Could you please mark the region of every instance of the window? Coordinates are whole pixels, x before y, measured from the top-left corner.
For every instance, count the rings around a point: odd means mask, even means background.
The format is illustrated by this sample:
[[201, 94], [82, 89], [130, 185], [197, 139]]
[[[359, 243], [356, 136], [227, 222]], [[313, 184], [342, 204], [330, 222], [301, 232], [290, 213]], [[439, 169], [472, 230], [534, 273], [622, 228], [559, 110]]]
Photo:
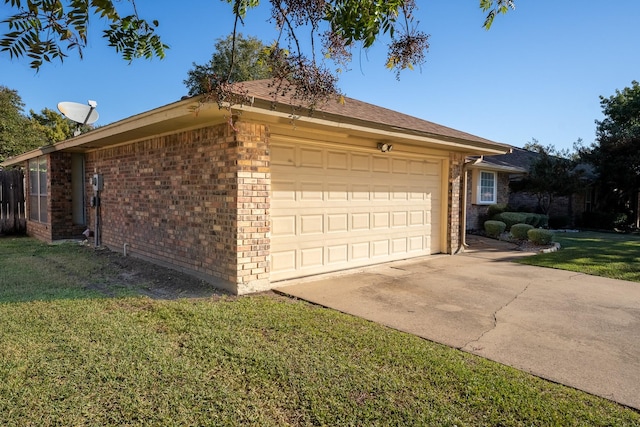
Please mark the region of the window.
[[48, 222], [47, 209], [47, 158], [43, 156], [38, 158], [29, 160], [29, 203], [29, 219], [35, 221], [44, 223]]
[[492, 204], [497, 203], [497, 177], [495, 172], [480, 171], [478, 175], [477, 190], [477, 204]]

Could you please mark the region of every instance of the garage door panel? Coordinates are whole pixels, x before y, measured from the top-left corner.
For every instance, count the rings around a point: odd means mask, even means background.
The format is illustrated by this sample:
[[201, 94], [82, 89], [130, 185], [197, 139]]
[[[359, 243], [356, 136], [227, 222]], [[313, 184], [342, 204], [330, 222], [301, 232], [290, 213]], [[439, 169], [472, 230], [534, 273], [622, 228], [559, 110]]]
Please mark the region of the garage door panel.
[[370, 251], [370, 242], [364, 242], [362, 243], [357, 243], [351, 244], [351, 248], [352, 260], [367, 260], [371, 258]]
[[305, 148], [300, 148], [299, 152], [299, 156], [300, 160], [299, 165], [300, 167], [309, 168], [323, 168], [323, 151], [319, 149]]
[[408, 161], [403, 159], [392, 159], [392, 169], [393, 173], [398, 174], [406, 174], [409, 172], [409, 168]]
[[371, 170], [371, 159], [370, 155], [364, 154], [350, 154], [350, 170], [357, 172], [357, 171], [368, 172]]
[[300, 215], [300, 229], [299, 233], [301, 236], [308, 235], [312, 235], [323, 234], [324, 230], [323, 223], [324, 225], [324, 215], [319, 215], [311, 214], [309, 215]]
[[349, 187], [347, 183], [329, 183], [327, 186], [327, 201], [335, 201], [342, 202], [348, 200], [349, 192]]
[[369, 201], [371, 197], [371, 189], [370, 185], [362, 184], [353, 184], [351, 194], [352, 200], [357, 201]]
[[410, 211], [409, 214], [409, 225], [412, 226], [421, 226], [425, 225], [425, 212], [421, 210], [419, 211]]
[[272, 237], [271, 246], [272, 258], [271, 281], [366, 265], [414, 256], [426, 255], [439, 250], [430, 243], [438, 240], [439, 221], [440, 193], [439, 162], [419, 160], [394, 153], [381, 155], [299, 146], [293, 148], [280, 145], [278, 160], [272, 167]]
[[415, 251], [421, 252], [426, 249], [425, 248], [425, 244], [426, 242], [424, 236], [414, 236], [408, 238], [408, 251], [411, 252], [417, 252]]
[[344, 171], [348, 170], [348, 154], [344, 152], [328, 151], [327, 156], [327, 168], [334, 170], [344, 170]]
[[272, 191], [271, 196], [273, 203], [281, 200], [286, 201], [295, 201], [297, 192], [296, 191], [296, 183], [293, 181], [284, 181], [272, 180]]
[[339, 233], [343, 232], [343, 233], [348, 231], [348, 214], [344, 213], [340, 213], [336, 214], [327, 214], [327, 233]]
[[311, 248], [307, 248], [300, 250], [301, 258], [300, 256], [301, 262], [300, 269], [308, 268], [319, 267], [324, 265], [324, 246], [319, 246]]
[[327, 247], [327, 262], [332, 265], [337, 264], [344, 263], [348, 262], [348, 253], [349, 253], [347, 244], [340, 244], [338, 245], [332, 245]]
[[394, 227], [400, 227], [405, 228], [408, 224], [407, 218], [408, 214], [406, 211], [401, 211], [399, 212], [393, 212], [391, 217], [392, 219], [391, 226]]
[[270, 158], [271, 156], [271, 165], [290, 165], [295, 163], [295, 146], [287, 146], [275, 144], [272, 144]]
[[385, 257], [389, 255], [389, 242], [388, 238], [383, 240], [372, 241], [372, 256], [375, 257]]
[[375, 230], [380, 229], [384, 229], [389, 228], [389, 213], [387, 212], [376, 212], [372, 213], [372, 226], [371, 228]]
[[390, 167], [390, 160], [388, 157], [384, 157], [374, 156], [373, 158], [372, 167], [372, 171], [375, 172], [382, 173], [386, 173], [390, 172], [391, 168]]
[[355, 231], [360, 230], [370, 230], [370, 212], [361, 212], [359, 213], [355, 213], [351, 214], [351, 229]]
[[299, 192], [301, 201], [323, 201], [325, 193], [324, 192], [322, 183], [312, 182], [302, 182], [301, 187]]
[[408, 238], [397, 238], [392, 240], [392, 253], [395, 254], [399, 254], [406, 253], [408, 248], [407, 243]]
[[276, 271], [281, 274], [294, 273], [297, 269], [297, 265], [296, 260], [297, 250], [286, 250], [288, 251], [272, 252], [271, 257], [271, 262], [273, 271]]
[[281, 236], [296, 236], [296, 221], [297, 217], [294, 215], [289, 215], [287, 216], [272, 216], [272, 236], [278, 237]]

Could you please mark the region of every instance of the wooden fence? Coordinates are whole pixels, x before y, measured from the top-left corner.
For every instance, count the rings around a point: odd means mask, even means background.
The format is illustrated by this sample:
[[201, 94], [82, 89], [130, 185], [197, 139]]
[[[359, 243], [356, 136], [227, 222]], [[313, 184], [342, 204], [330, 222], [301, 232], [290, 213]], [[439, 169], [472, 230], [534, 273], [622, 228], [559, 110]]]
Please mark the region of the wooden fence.
[[24, 175], [22, 171], [18, 170], [0, 170], [0, 235], [5, 234], [24, 234], [26, 230], [25, 204], [24, 181]]

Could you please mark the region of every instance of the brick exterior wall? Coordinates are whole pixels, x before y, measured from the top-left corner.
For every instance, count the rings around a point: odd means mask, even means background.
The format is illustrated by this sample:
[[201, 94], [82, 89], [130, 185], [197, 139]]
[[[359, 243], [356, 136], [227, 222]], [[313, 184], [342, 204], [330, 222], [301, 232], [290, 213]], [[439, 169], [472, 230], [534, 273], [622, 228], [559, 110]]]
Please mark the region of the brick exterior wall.
[[[538, 212], [538, 200], [534, 195], [522, 192], [516, 193], [510, 192], [509, 183], [509, 174], [505, 173], [497, 173], [498, 180], [497, 197], [497, 203], [507, 205], [513, 209], [521, 211]], [[570, 197], [555, 197], [549, 213], [550, 216], [567, 217], [569, 220], [569, 225], [574, 226], [577, 220], [584, 212], [586, 208], [586, 201], [585, 192], [574, 194]], [[488, 205], [479, 205], [474, 203], [473, 196], [473, 186], [476, 185], [473, 181], [473, 170], [467, 170], [467, 209], [466, 213], [467, 217], [466, 226], [466, 230], [483, 230], [483, 221], [488, 209]]]
[[[586, 191], [574, 194], [570, 197], [556, 197], [553, 201], [549, 213], [550, 217], [556, 216], [569, 218], [571, 226], [575, 225], [576, 220], [582, 216], [586, 209]], [[511, 194], [508, 201], [509, 205], [517, 209], [522, 210], [526, 209], [532, 212], [537, 212], [538, 200], [534, 195], [520, 192]]]
[[[473, 179], [473, 170], [467, 170], [467, 195], [466, 218], [466, 230], [483, 230], [484, 226], [483, 221], [487, 213], [489, 205], [482, 205], [476, 204], [473, 198], [475, 183]], [[509, 174], [505, 173], [497, 173], [497, 204], [503, 204], [505, 205], [509, 203], [510, 190], [509, 189]]]
[[66, 239], [79, 239], [83, 237], [82, 232], [86, 229], [85, 225], [73, 223], [71, 153], [55, 152], [47, 155], [47, 198], [48, 202], [47, 211], [48, 223], [33, 221], [29, 219], [31, 209], [29, 193], [30, 185], [30, 178], [28, 162], [25, 162], [26, 198], [27, 235], [49, 242]]
[[67, 239], [78, 239], [83, 237], [82, 233], [87, 227], [82, 224], [73, 224], [72, 178], [71, 153], [61, 152], [50, 153], [48, 176], [48, 185], [50, 198], [49, 205], [49, 220], [52, 232], [51, 237], [54, 240]]
[[450, 154], [449, 170], [448, 209], [449, 217], [447, 220], [447, 253], [452, 254], [456, 252], [460, 247], [461, 243], [461, 236], [460, 231], [461, 227], [460, 222], [462, 209], [461, 202], [461, 198], [463, 183], [462, 175], [465, 156], [457, 153]]
[[[240, 295], [270, 289], [270, 208], [271, 176], [268, 126], [236, 120], [232, 126], [227, 123], [199, 129], [178, 132], [91, 151], [85, 154], [85, 175], [83, 179], [86, 194], [87, 226], [95, 233], [96, 212], [100, 214], [100, 244], [122, 253], [126, 244], [128, 254], [195, 275], [221, 288]], [[72, 157], [70, 153], [57, 152], [49, 155], [49, 224], [28, 223], [28, 233], [45, 241], [76, 236], [85, 229], [73, 225], [72, 174]], [[462, 175], [465, 155], [451, 153], [445, 173], [448, 183], [447, 210], [446, 253], [455, 253], [461, 246], [461, 197], [463, 186]], [[93, 191], [89, 178], [95, 173], [102, 174], [104, 184], [99, 208], [88, 207]]]
[[[237, 294], [266, 289], [269, 284], [269, 204], [270, 178], [267, 129], [263, 126], [238, 121], [234, 129], [227, 124], [182, 132], [95, 151], [87, 154], [87, 174], [101, 173], [104, 179], [104, 189], [101, 194], [101, 244], [121, 252], [127, 243], [130, 254], [186, 271]], [[96, 208], [89, 210], [89, 224], [93, 230]]]

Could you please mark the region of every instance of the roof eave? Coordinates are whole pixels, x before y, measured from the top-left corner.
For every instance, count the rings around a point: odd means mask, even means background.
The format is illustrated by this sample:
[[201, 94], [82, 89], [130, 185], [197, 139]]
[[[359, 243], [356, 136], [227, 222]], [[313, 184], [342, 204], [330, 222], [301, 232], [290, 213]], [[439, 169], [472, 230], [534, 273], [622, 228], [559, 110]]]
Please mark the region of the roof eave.
[[[142, 139], [169, 132], [204, 126], [224, 119], [227, 110], [218, 108], [217, 103], [202, 103], [199, 96], [175, 102], [119, 121], [96, 129], [81, 135], [13, 157], [2, 163], [4, 167], [15, 165], [36, 157], [58, 151], [78, 149], [84, 151]], [[474, 140], [450, 137], [412, 129], [402, 128], [330, 113], [318, 112], [317, 117], [306, 111], [307, 115], [296, 116], [294, 120], [319, 126], [348, 130], [377, 137], [392, 139], [396, 138], [420, 144], [431, 144], [444, 148], [469, 154], [504, 154], [510, 150], [510, 146], [482, 139]], [[269, 116], [288, 121], [292, 120], [292, 114], [283, 111], [291, 106], [253, 98], [249, 104], [233, 107], [234, 110], [258, 116]]]

